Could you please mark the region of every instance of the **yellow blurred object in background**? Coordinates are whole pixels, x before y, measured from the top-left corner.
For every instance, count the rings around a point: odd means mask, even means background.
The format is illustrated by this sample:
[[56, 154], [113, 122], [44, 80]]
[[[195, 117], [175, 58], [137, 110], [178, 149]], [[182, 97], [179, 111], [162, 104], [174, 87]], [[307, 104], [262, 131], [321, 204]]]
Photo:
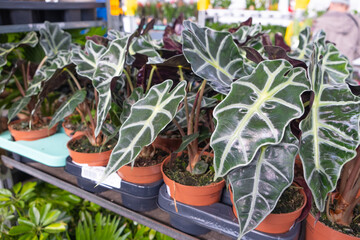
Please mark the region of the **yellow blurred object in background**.
[[295, 10], [301, 9], [305, 10], [307, 7], [310, 1], [311, 0], [296, 0], [295, 5]]
[[126, 8], [125, 15], [128, 16], [134, 16], [136, 12], [137, 8], [137, 0], [126, 0], [125, 4]]
[[110, 0], [110, 14], [114, 16], [119, 16], [117, 15], [123, 14], [123, 12], [119, 5], [120, 4], [119, 0]]
[[208, 9], [210, 4], [210, 0], [198, 0], [197, 4], [197, 8], [199, 11], [203, 11]]

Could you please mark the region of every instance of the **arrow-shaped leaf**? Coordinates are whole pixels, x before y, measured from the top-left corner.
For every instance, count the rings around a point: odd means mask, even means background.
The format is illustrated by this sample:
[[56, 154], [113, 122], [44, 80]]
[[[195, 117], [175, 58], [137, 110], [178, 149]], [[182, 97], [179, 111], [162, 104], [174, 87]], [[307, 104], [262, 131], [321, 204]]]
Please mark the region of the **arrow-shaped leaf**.
[[290, 127], [287, 126], [282, 143], [274, 145], [268, 145], [261, 147], [250, 164], [244, 167], [236, 168], [228, 174], [227, 178], [232, 187], [234, 202], [236, 208], [239, 221], [239, 239], [248, 232], [257, 227], [259, 223], [265, 219], [265, 217], [271, 213], [275, 207], [278, 200], [285, 189], [290, 186], [293, 180], [294, 172], [294, 167], [295, 157], [298, 151], [298, 141], [295, 136], [291, 133]]
[[33, 80], [30, 85], [26, 92], [26, 96], [22, 98], [16, 102], [12, 104], [11, 108], [9, 109], [8, 116], [10, 122], [20, 111], [24, 109], [26, 105], [30, 102], [32, 96], [34, 96], [38, 94], [42, 88], [42, 83], [48, 80], [53, 77], [56, 72], [69, 64], [70, 64], [70, 58], [71, 54], [67, 51], [60, 51], [57, 57], [53, 59], [48, 60], [41, 68], [37, 70], [34, 76]]
[[184, 22], [185, 29], [182, 34], [183, 38], [183, 52], [188, 62], [190, 63], [193, 70], [198, 76], [208, 80], [210, 85], [214, 88], [214, 90], [225, 94], [229, 92], [231, 83], [236, 79], [244, 75], [243, 66], [243, 59], [240, 54], [238, 48], [234, 42], [231, 33], [214, 31], [208, 28], [201, 28], [197, 25], [189, 21]]
[[[335, 52], [335, 48], [332, 44], [328, 44], [325, 50], [315, 42], [310, 65], [308, 70], [308, 74], [312, 83], [312, 89], [315, 95], [309, 116], [301, 122], [300, 127], [302, 134], [300, 156], [303, 163], [305, 179], [312, 192], [317, 207], [320, 211], [324, 211], [327, 194], [335, 189], [343, 165], [355, 157], [356, 153], [356, 148], [359, 144], [359, 131], [360, 99], [352, 94], [345, 82], [346, 77], [341, 74], [335, 74], [333, 69], [328, 68], [328, 66], [335, 66], [339, 63], [344, 64], [345, 59]], [[332, 54], [333, 58], [321, 57]]]
[[91, 81], [93, 78], [99, 61], [101, 56], [104, 54], [107, 49], [104, 46], [96, 44], [96, 43], [90, 40], [88, 40], [85, 45], [85, 49], [84, 50], [78, 49], [72, 51], [71, 61], [76, 65], [76, 70], [79, 75], [89, 78]]
[[101, 57], [98, 62], [94, 77], [92, 80], [93, 81], [93, 85], [99, 94], [99, 100], [97, 108], [97, 125], [95, 131], [96, 137], [99, 133], [102, 125], [105, 120], [111, 106], [111, 91], [110, 86], [113, 78], [121, 75], [124, 68], [125, 59], [126, 55], [126, 50], [128, 42], [128, 35], [126, 37], [112, 41], [109, 47], [105, 53]]
[[312, 50], [311, 35], [310, 37], [311, 31], [309, 27], [308, 27], [306, 28], [300, 32], [299, 38], [299, 42], [298, 46], [294, 51], [294, 52], [288, 55], [292, 57], [301, 60], [306, 60], [310, 59], [311, 54]]
[[40, 29], [40, 44], [42, 47], [45, 53], [49, 58], [53, 58], [57, 56], [60, 51], [69, 51], [71, 43], [71, 36], [69, 33], [65, 32], [60, 28], [58, 24], [51, 23], [46, 21], [45, 24], [45, 28]]
[[81, 103], [83, 102], [86, 96], [86, 90], [79, 90], [67, 101], [62, 104], [57, 110], [54, 114], [51, 121], [49, 125], [49, 128], [51, 128], [57, 123], [74, 112], [75, 108]]
[[250, 163], [259, 149], [263, 146], [274, 143], [279, 143], [283, 136], [286, 127], [293, 119], [298, 118], [303, 114], [304, 110], [300, 95], [309, 88], [310, 84], [306, 77], [305, 70], [301, 68], [292, 68], [291, 64], [284, 60], [268, 60], [260, 63], [250, 76], [241, 78], [232, 84], [231, 92], [227, 96], [214, 110], [214, 116], [217, 122], [217, 125], [211, 139], [211, 146], [214, 150], [215, 173], [216, 177], [224, 176], [231, 170], [237, 167], [246, 165]]
[[8, 43], [0, 44], [0, 67], [5, 65], [7, 61], [6, 59], [8, 54], [13, 50], [18, 47], [22, 45], [27, 45], [33, 47], [35, 47], [38, 42], [38, 40], [37, 36], [35, 32], [29, 32], [20, 42], [14, 43]]
[[117, 170], [121, 167], [133, 161], [140, 152], [143, 147], [152, 143], [160, 132], [175, 116], [178, 106], [185, 96], [185, 90], [186, 82], [182, 80], [171, 92], [170, 90], [173, 84], [172, 80], [167, 80], [160, 84], [151, 87], [149, 91], [145, 97], [141, 99], [132, 106], [130, 115], [123, 125], [121, 127], [119, 133], [119, 139], [117, 144], [113, 150], [108, 164], [105, 170], [104, 179], [109, 175]]

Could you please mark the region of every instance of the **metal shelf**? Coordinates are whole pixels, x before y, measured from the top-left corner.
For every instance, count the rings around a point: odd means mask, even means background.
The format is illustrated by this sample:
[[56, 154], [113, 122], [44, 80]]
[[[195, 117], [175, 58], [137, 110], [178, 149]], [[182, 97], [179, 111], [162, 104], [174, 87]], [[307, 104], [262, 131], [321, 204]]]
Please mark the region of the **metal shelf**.
[[[28, 32], [31, 31], [39, 31], [40, 28], [44, 28], [45, 27], [43, 23], [34, 23], [32, 24], [28, 24], [8, 25], [0, 25], [0, 34], [3, 33]], [[93, 27], [97, 27], [102, 26], [106, 27], [106, 22], [101, 20], [96, 20], [98, 21], [87, 21], [67, 22], [57, 22], [62, 29], [75, 29]]]
[[111, 190], [98, 194], [90, 193], [80, 188], [76, 184], [76, 177], [65, 172], [63, 167], [51, 167], [35, 162], [25, 164], [14, 160], [4, 155], [1, 158], [3, 163], [10, 169], [14, 168], [33, 176], [34, 177], [68, 191], [77, 196], [95, 203], [115, 213], [130, 219], [179, 240], [190, 240], [199, 239], [216, 240], [220, 239], [225, 240], [232, 239], [217, 232], [212, 231], [206, 234], [196, 237], [184, 233], [172, 227], [169, 222], [170, 218], [169, 214], [159, 209], [151, 210], [153, 211], [139, 213], [128, 209], [121, 205], [121, 195]]

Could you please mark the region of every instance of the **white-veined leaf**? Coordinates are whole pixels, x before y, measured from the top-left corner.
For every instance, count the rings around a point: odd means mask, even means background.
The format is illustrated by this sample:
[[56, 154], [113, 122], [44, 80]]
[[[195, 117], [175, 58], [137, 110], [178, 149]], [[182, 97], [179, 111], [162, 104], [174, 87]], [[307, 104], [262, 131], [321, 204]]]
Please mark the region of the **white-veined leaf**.
[[311, 31], [309, 27], [307, 27], [299, 33], [299, 42], [298, 47], [288, 56], [301, 60], [306, 60], [310, 59], [310, 58], [312, 51], [313, 46], [312, 48], [311, 38], [310, 33], [311, 35]]
[[[317, 208], [322, 212], [325, 208], [325, 202], [328, 193], [334, 190], [344, 164], [354, 158], [356, 154], [356, 148], [359, 144], [359, 133], [360, 99], [352, 94], [345, 82], [346, 76], [339, 74], [334, 74], [334, 69], [327, 66], [335, 66], [339, 63], [343, 64], [339, 70], [347, 71], [343, 63], [346, 59], [340, 56], [332, 44], [328, 44], [325, 48], [320, 44], [315, 43], [310, 65], [308, 71], [308, 75], [311, 81], [314, 94], [314, 100], [308, 117], [301, 122], [300, 127], [302, 134], [300, 153], [300, 157], [303, 163], [305, 179], [312, 192]], [[320, 57], [332, 54], [332, 58]]]
[[11, 108], [9, 109], [8, 116], [10, 122], [20, 111], [24, 109], [26, 105], [30, 102], [32, 96], [34, 96], [38, 94], [42, 88], [42, 83], [52, 78], [55, 73], [59, 70], [70, 64], [70, 57], [71, 55], [69, 51], [59, 51], [57, 58], [47, 60], [41, 68], [37, 70], [32, 81], [27, 90], [25, 96], [16, 102], [12, 104]]
[[108, 164], [105, 170], [104, 179], [109, 175], [117, 170], [121, 167], [133, 161], [140, 152], [143, 147], [152, 143], [160, 132], [175, 116], [178, 106], [185, 96], [185, 90], [186, 82], [182, 80], [171, 92], [170, 90], [173, 84], [172, 80], [167, 80], [162, 83], [151, 87], [146, 96], [138, 101], [132, 106], [130, 115], [121, 127], [119, 133], [119, 139], [117, 144], [113, 150]]
[[7, 61], [6, 57], [10, 52], [21, 45], [27, 45], [33, 47], [35, 47], [38, 42], [38, 38], [35, 32], [29, 32], [20, 42], [14, 43], [6, 43], [0, 44], [0, 67], [5, 65]]
[[291, 133], [290, 127], [287, 127], [283, 139], [280, 144], [272, 145], [268, 145], [261, 147], [250, 164], [244, 167], [236, 168], [226, 176], [232, 188], [234, 204], [236, 208], [239, 221], [239, 239], [248, 232], [255, 228], [272, 212], [276, 205], [278, 200], [285, 189], [290, 186], [293, 180], [294, 172], [294, 167], [295, 157], [298, 151], [298, 141], [295, 136]]
[[211, 139], [211, 147], [214, 149], [215, 177], [225, 176], [229, 171], [237, 167], [244, 166], [251, 162], [259, 148], [268, 144], [280, 143], [286, 127], [292, 120], [300, 117], [304, 111], [303, 105], [300, 97], [303, 92], [309, 89], [310, 83], [306, 77], [305, 70], [301, 68], [292, 68], [291, 64], [284, 60], [266, 60], [259, 64], [250, 76], [244, 77], [234, 82], [230, 92], [227, 96], [214, 110], [214, 116], [217, 122], [217, 125]]
[[44, 24], [45, 24], [45, 28], [40, 29], [40, 44], [42, 47], [45, 53], [49, 58], [53, 58], [57, 56], [60, 51], [68, 51], [70, 50], [71, 40], [71, 36], [69, 33], [65, 32], [60, 28], [58, 24], [51, 23], [46, 21]]
[[96, 43], [90, 40], [88, 40], [85, 45], [85, 49], [84, 50], [78, 49], [73, 50], [72, 53], [71, 60], [76, 66], [76, 70], [79, 75], [89, 78], [91, 80], [93, 79], [100, 57], [104, 54], [107, 49], [104, 46], [96, 44]]
[[54, 114], [49, 125], [49, 128], [51, 128], [57, 123], [74, 112], [75, 108], [81, 103], [83, 102], [86, 96], [86, 90], [79, 90], [67, 101], [62, 104], [57, 110]]
[[129, 37], [127, 36], [120, 39], [113, 40], [107, 50], [100, 58], [98, 62], [97, 67], [93, 79], [92, 78], [93, 85], [99, 94], [99, 101], [97, 107], [97, 125], [95, 131], [95, 136], [98, 135], [109, 111], [111, 106], [111, 91], [110, 86], [113, 78], [121, 75], [123, 71], [124, 67], [125, 59], [127, 50], [126, 50], [128, 42]]
[[197, 25], [189, 21], [184, 21], [184, 25], [185, 29], [182, 34], [183, 38], [183, 53], [189, 63], [190, 63], [193, 70], [197, 75], [207, 80], [214, 90], [226, 94], [230, 91], [230, 86], [233, 80], [245, 75], [243, 68], [243, 59], [230, 33], [215, 31], [208, 28], [201, 28]]

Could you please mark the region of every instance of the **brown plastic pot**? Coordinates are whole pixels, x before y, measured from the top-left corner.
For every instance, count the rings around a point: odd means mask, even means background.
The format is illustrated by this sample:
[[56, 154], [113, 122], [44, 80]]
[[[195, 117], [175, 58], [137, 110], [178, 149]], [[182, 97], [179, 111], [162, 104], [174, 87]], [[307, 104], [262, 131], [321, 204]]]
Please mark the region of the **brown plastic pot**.
[[106, 152], [94, 153], [87, 153], [77, 152], [70, 149], [69, 144], [73, 141], [81, 138], [86, 136], [81, 135], [80, 136], [74, 137], [70, 140], [68, 141], [67, 146], [70, 156], [71, 157], [73, 162], [80, 164], [86, 164], [90, 166], [106, 166], [109, 160], [112, 150], [104, 151]]
[[72, 138], [79, 136], [84, 135], [84, 132], [82, 131], [76, 131], [72, 136], [71, 134], [75, 131], [65, 127], [65, 121], [64, 123], [63, 121], [62, 126], [66, 135]]
[[[301, 214], [303, 209], [306, 205], [307, 201], [307, 198], [305, 193], [303, 189], [299, 189], [300, 192], [304, 199], [304, 202], [302, 206], [294, 212], [277, 214], [270, 214], [260, 223], [256, 229], [258, 231], [274, 234], [279, 234], [288, 232], [290, 229], [294, 224], [296, 220]], [[233, 194], [231, 190], [231, 189], [230, 185], [229, 188], [231, 200], [233, 204], [233, 211], [235, 216], [237, 217], [237, 214], [235, 206], [233, 202]]]
[[158, 145], [170, 150], [170, 151], [174, 151], [178, 149], [180, 146], [182, 142], [182, 139], [180, 138], [169, 138], [165, 136], [160, 136], [160, 135], [155, 139], [154, 144]]
[[[162, 163], [159, 163], [159, 164], [151, 166], [143, 167], [133, 167], [126, 165], [120, 168], [117, 172], [118, 175], [124, 180], [128, 182], [139, 184], [149, 184], [155, 182], [156, 182], [162, 179], [161, 166]], [[153, 143], [156, 149], [157, 148], [167, 152], [170, 153], [170, 151], [162, 146], [163, 145], [158, 145]]]
[[19, 130], [15, 130], [13, 127], [13, 125], [18, 123], [20, 122], [27, 121], [29, 120], [25, 120], [21, 119], [11, 122], [8, 126], [8, 128], [12, 136], [14, 137], [15, 141], [21, 141], [19, 140], [26, 141], [32, 141], [44, 138], [52, 135], [56, 133], [58, 124], [57, 124], [50, 129], [49, 129], [46, 127], [42, 129], [36, 130], [29, 130], [25, 131]]
[[[175, 200], [179, 202], [194, 206], [205, 206], [210, 205], [214, 203], [219, 202], [221, 196], [222, 190], [225, 185], [225, 181], [223, 180], [217, 183], [213, 183], [209, 185], [203, 186], [187, 186], [176, 182], [167, 177], [162, 168], [171, 160], [169, 155], [163, 162], [161, 166], [161, 172], [163, 176], [164, 181], [167, 186], [168, 191], [170, 191], [170, 196]], [[205, 153], [205, 154], [213, 156], [213, 154]], [[183, 153], [178, 153], [178, 157]]]
[[359, 240], [360, 238], [352, 236], [350, 236], [335, 230], [330, 227], [326, 226], [326, 225], [319, 221], [315, 224], [315, 220], [314, 216], [310, 213], [306, 219], [306, 239], [327, 240]]

